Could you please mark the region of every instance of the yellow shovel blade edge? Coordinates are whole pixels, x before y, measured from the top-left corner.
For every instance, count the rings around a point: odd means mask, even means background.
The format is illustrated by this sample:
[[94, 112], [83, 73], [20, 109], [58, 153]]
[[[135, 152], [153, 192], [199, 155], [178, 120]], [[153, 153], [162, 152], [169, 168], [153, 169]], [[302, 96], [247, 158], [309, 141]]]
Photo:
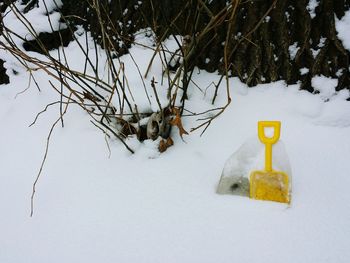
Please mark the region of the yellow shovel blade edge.
[[289, 179], [287, 174], [283, 172], [279, 171], [273, 171], [269, 172], [263, 171], [253, 171], [250, 176], [250, 198], [262, 200], [266, 200], [279, 202], [286, 203], [290, 203], [289, 183]]

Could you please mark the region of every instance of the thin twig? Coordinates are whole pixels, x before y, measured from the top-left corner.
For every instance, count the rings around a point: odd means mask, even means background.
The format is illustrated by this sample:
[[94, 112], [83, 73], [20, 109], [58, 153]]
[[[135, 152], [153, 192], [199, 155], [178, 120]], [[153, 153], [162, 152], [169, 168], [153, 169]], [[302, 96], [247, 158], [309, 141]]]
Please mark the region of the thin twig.
[[[45, 151], [39, 171], [35, 180], [32, 187], [31, 204], [31, 210], [30, 215], [32, 218], [34, 211], [34, 200], [36, 189], [37, 184], [41, 176], [43, 168], [47, 158], [49, 147], [50, 139], [53, 131], [56, 125], [60, 122], [61, 118], [61, 115], [52, 125], [47, 138], [46, 143]], [[63, 113], [64, 114], [66, 113], [69, 103], [67, 103]]]

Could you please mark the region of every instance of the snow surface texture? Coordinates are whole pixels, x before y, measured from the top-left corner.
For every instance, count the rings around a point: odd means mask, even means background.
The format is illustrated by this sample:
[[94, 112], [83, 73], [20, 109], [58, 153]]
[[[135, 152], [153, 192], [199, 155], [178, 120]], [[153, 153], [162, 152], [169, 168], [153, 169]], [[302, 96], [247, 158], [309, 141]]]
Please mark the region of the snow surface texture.
[[[41, 72], [33, 72], [43, 90], [39, 93], [34, 85], [21, 95], [15, 95], [27, 88], [28, 72], [9, 54], [1, 51], [0, 56], [5, 60], [12, 83], [0, 86], [0, 212], [0, 262], [9, 263], [32, 262], [40, 263], [101, 262], [105, 263], [120, 262], [184, 262], [219, 263], [238, 262], [331, 262], [344, 263], [349, 261], [350, 225], [349, 159], [350, 153], [350, 104], [346, 100], [349, 96], [349, 91], [333, 92], [333, 81], [325, 81], [318, 95], [298, 90], [298, 85], [288, 86], [283, 82], [262, 85], [249, 89], [236, 78], [230, 79], [232, 102], [223, 115], [214, 122], [201, 138], [199, 131], [185, 137], [186, 144], [180, 139], [176, 130], [171, 133], [176, 145], [162, 154], [157, 153], [157, 142], [147, 141], [140, 143], [131, 138], [127, 141], [137, 151], [133, 156], [117, 141], [109, 141], [111, 152], [110, 158], [103, 133], [90, 124], [88, 115], [72, 105], [65, 117], [65, 127], [54, 129], [43, 174], [38, 184], [34, 218], [29, 217], [32, 186], [44, 154], [47, 135], [59, 112], [58, 105], [50, 107], [31, 128], [27, 127], [48, 103], [60, 99], [49, 86], [47, 76]], [[257, 120], [280, 120], [283, 126], [281, 136], [287, 148], [293, 173], [293, 201], [291, 207], [279, 203], [250, 200], [239, 196], [217, 195], [215, 191], [226, 160], [251, 136], [256, 136]], [[209, 108], [215, 86], [209, 84], [218, 80], [219, 76], [202, 72], [194, 75], [194, 80], [203, 91], [194, 86], [190, 87], [188, 109], [197, 113]], [[144, 73], [150, 59], [150, 52], [139, 46], [134, 46], [131, 51]], [[81, 67], [82, 56], [74, 42], [66, 49], [67, 56], [77, 68]], [[127, 54], [123, 59], [129, 69], [129, 81], [137, 83], [137, 74], [133, 74], [130, 58]], [[153, 76], [160, 81], [162, 72], [159, 59], [146, 82]], [[221, 86], [215, 107], [224, 105], [226, 101], [225, 89]], [[197, 125], [196, 118], [183, 118], [184, 126], [187, 130]], [[145, 107], [149, 107], [141, 90], [134, 99]], [[37, 21], [48, 19], [33, 9], [28, 15], [35, 15]], [[6, 18], [17, 29], [14, 17], [9, 14]], [[165, 44], [177, 46], [171, 39]], [[318, 86], [317, 78], [313, 84]]]

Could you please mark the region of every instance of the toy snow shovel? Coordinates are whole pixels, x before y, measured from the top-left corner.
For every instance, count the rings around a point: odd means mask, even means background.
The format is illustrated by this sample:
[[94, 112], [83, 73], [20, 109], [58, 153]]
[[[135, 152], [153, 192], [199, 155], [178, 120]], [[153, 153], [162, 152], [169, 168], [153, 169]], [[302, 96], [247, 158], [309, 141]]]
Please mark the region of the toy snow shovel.
[[[258, 136], [260, 140], [265, 146], [265, 170], [261, 171], [253, 171], [250, 175], [250, 198], [262, 200], [267, 200], [285, 203], [290, 203], [289, 179], [287, 174], [281, 171], [277, 171], [273, 170], [272, 165], [272, 146], [279, 140], [281, 123], [278, 121], [258, 121]], [[265, 134], [265, 128], [273, 128], [273, 136], [268, 138]]]

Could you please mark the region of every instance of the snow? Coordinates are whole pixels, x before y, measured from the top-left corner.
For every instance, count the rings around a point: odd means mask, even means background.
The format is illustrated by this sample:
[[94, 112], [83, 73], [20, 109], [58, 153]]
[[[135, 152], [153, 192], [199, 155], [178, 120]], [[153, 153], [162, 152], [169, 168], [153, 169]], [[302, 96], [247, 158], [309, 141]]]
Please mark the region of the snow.
[[350, 50], [350, 36], [348, 32], [349, 32], [350, 24], [350, 10], [344, 13], [346, 14], [339, 20], [336, 16], [335, 19], [335, 23], [336, 29], [338, 33], [338, 37], [342, 42], [344, 46], [346, 49]]
[[301, 75], [305, 75], [305, 74], [309, 73], [309, 69], [305, 67], [300, 69], [300, 73]]
[[264, 20], [264, 22], [268, 23], [270, 21], [271, 17], [270, 16], [266, 16]]
[[332, 96], [336, 94], [336, 92], [335, 88], [336, 88], [338, 84], [338, 80], [336, 79], [328, 78], [324, 76], [317, 76], [312, 78], [311, 83], [313, 88], [320, 93], [320, 97], [325, 100], [327, 100], [331, 98]]
[[315, 10], [316, 8], [319, 4], [319, 0], [310, 0], [308, 4], [307, 9], [309, 13], [311, 18], [314, 18], [316, 15]]
[[298, 44], [296, 41], [294, 44], [289, 46], [289, 53], [292, 60], [294, 60], [298, 51], [301, 48], [297, 46]]
[[[46, 32], [52, 32], [52, 30], [59, 30], [65, 27], [60, 23], [59, 24], [60, 13], [54, 11], [56, 7], [54, 3], [49, 1], [45, 1], [46, 8], [42, 0], [38, 2], [40, 3], [39, 8], [35, 8], [29, 11], [25, 16], [28, 21], [30, 21], [30, 24], [26, 23], [26, 24], [19, 23], [18, 21], [21, 17], [21, 13], [15, 12], [16, 14], [11, 13], [6, 15], [5, 19], [7, 27], [12, 30], [16, 30], [15, 32], [23, 33], [22, 37], [24, 37], [32, 39], [32, 27], [37, 33]], [[22, 11], [25, 7], [22, 5], [17, 5], [18, 11]], [[60, 1], [57, 1], [57, 6], [61, 5]], [[51, 23], [51, 27], [50, 24], [49, 19]]]
[[[321, 93], [313, 94], [300, 90], [298, 85], [287, 85], [282, 81], [249, 88], [236, 78], [230, 78], [231, 104], [221, 116], [213, 122], [202, 137], [199, 130], [181, 140], [176, 129], [171, 132], [175, 145], [160, 155], [157, 150], [157, 142], [148, 140], [140, 144], [134, 137], [126, 140], [136, 152], [133, 156], [115, 139], [107, 140], [111, 151], [109, 152], [104, 135], [90, 123], [89, 116], [76, 106], [71, 105], [65, 117], [65, 127], [56, 126], [52, 135], [47, 160], [36, 191], [34, 216], [29, 218], [32, 187], [44, 154], [47, 136], [52, 124], [59, 117], [59, 105], [54, 105], [41, 115], [35, 125], [29, 128], [35, 117], [49, 103], [60, 99], [48, 84], [48, 77], [40, 71], [33, 72], [43, 91], [38, 91], [34, 84], [22, 94], [16, 95], [27, 88], [28, 72], [9, 54], [1, 51], [0, 56], [4, 61], [12, 83], [0, 86], [0, 209], [2, 213], [0, 220], [0, 262], [12, 263], [27, 262], [86, 262], [170, 262], [281, 262], [348, 262], [350, 255], [350, 194], [348, 187], [350, 183], [348, 159], [350, 155], [350, 115], [349, 90], [335, 92], [336, 81], [320, 75], [312, 79], [312, 85]], [[258, 120], [280, 120], [282, 124], [281, 137], [289, 157], [293, 180], [292, 205], [288, 206], [284, 204], [251, 200], [245, 197], [215, 194], [226, 160], [246, 142], [257, 139], [257, 124]], [[196, 70], [193, 79], [201, 89], [190, 85], [187, 109], [196, 113], [226, 104], [225, 86], [220, 87], [216, 104], [212, 106], [211, 101], [219, 75]], [[149, 105], [130, 54], [121, 58], [137, 105], [144, 109], [156, 107], [153, 96]], [[153, 52], [136, 44], [130, 51], [143, 75]], [[148, 88], [153, 75], [158, 81], [157, 88], [163, 100], [165, 95], [161, 81], [162, 67], [157, 57], [145, 82]], [[71, 43], [65, 50], [72, 68], [82, 69], [82, 52], [77, 51], [77, 43]], [[196, 117], [183, 117], [183, 124], [187, 131], [199, 124]], [[9, 14], [6, 18], [17, 30], [23, 30]], [[171, 51], [177, 46], [171, 38], [164, 42]], [[37, 14], [37, 21], [45, 17], [33, 9], [27, 16]], [[284, 162], [286, 158], [276, 151], [273, 157]], [[150, 40], [140, 36], [139, 41], [150, 44]], [[106, 58], [101, 50], [99, 60]], [[38, 28], [46, 29], [38, 22]], [[262, 163], [261, 151], [258, 160]], [[58, 51], [51, 51], [54, 57]], [[101, 76], [105, 72], [101, 66]]]
[[326, 41], [326, 38], [323, 37], [322, 36], [318, 45], [319, 48], [322, 48], [324, 45]]

